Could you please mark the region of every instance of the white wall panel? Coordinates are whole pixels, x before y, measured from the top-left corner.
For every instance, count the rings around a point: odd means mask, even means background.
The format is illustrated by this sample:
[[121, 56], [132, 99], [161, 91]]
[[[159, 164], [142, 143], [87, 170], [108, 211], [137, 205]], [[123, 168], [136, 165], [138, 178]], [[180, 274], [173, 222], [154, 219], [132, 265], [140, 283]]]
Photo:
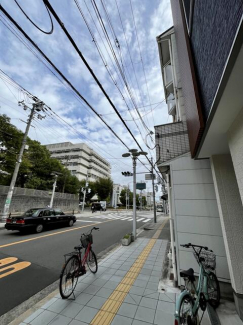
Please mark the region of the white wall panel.
[[192, 200], [186, 199], [188, 200], [176, 200], [175, 204], [176, 206], [176, 210], [179, 215], [198, 216], [215, 217], [219, 217], [218, 209], [216, 200], [201, 200], [203, 199], [197, 200]]
[[196, 184], [185, 185], [187, 184], [181, 185], [174, 185], [175, 199], [179, 199], [184, 200], [182, 199], [191, 200], [197, 199], [208, 200], [212, 199], [215, 200], [216, 198], [215, 194], [214, 185], [212, 184], [198, 184], [194, 183]]
[[[218, 269], [220, 277], [227, 281], [229, 280], [229, 273], [221, 227], [212, 174], [209, 160], [193, 160], [189, 157], [182, 157], [171, 162], [171, 172], [173, 207], [172, 207], [175, 229], [175, 237], [177, 249], [178, 269], [193, 267], [198, 270], [197, 262], [194, 259], [193, 254], [187, 251], [182, 251], [179, 245], [191, 242], [198, 245], [207, 246], [214, 251], [217, 256], [218, 264]], [[179, 279], [179, 284], [181, 283]]]
[[180, 170], [197, 169], [210, 169], [210, 163], [208, 159], [194, 160], [189, 157], [180, 157], [182, 158], [175, 159], [171, 164], [171, 166], [174, 171], [176, 170]]
[[223, 238], [222, 236], [215, 236], [203, 235], [188, 233], [182, 233], [178, 232], [178, 244], [185, 244], [189, 242], [193, 244], [204, 246], [207, 246], [208, 248], [213, 250], [216, 255], [224, 257], [226, 256], [224, 245]]
[[214, 236], [222, 236], [222, 231], [221, 227], [220, 220], [219, 218], [205, 217], [185, 216], [181, 216], [177, 215], [177, 228], [178, 232], [202, 234]]
[[188, 184], [213, 184], [213, 181], [211, 169], [204, 169], [200, 170], [200, 174], [197, 170], [189, 169], [191, 170], [187, 170], [175, 171], [173, 173], [174, 175], [175, 185]]

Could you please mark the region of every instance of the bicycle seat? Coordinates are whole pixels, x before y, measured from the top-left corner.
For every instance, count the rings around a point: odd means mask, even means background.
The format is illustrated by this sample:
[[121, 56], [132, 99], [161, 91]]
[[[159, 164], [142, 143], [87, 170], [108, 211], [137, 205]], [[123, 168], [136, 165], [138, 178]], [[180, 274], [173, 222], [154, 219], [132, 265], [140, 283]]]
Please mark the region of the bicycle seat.
[[75, 246], [74, 249], [77, 250], [81, 250], [83, 248], [82, 245], [78, 245], [80, 246]]
[[191, 268], [187, 269], [189, 270], [183, 270], [180, 272], [180, 276], [184, 278], [184, 277], [188, 277], [191, 281], [194, 281], [195, 279], [194, 274], [194, 270]]

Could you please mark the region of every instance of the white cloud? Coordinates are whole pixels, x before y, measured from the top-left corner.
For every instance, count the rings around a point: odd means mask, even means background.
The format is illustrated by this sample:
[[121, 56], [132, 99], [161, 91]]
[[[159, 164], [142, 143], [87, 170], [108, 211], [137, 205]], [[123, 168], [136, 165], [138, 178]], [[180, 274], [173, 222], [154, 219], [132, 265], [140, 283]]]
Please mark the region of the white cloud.
[[[31, 127], [30, 136], [44, 144], [62, 141], [80, 142], [84, 141], [112, 164], [112, 177], [116, 183], [127, 183], [129, 180], [121, 176], [121, 171], [126, 170], [132, 171], [132, 160], [121, 158], [127, 150], [102, 122], [61, 83], [51, 74], [49, 70], [12, 35], [4, 26], [0, 24], [0, 35], [1, 49], [5, 55], [0, 58], [0, 68], [7, 73], [24, 87], [42, 100], [74, 128], [76, 132], [64, 123], [54, 115], [48, 116], [43, 121], [34, 121], [35, 129]], [[103, 94], [60, 28], [54, 20], [54, 33], [48, 36], [40, 32], [31, 25], [17, 7], [10, 4], [8, 0], [3, 0], [2, 4], [43, 50], [81, 93], [91, 103], [94, 108], [126, 144], [130, 148], [137, 148], [137, 145]], [[136, 24], [148, 86], [150, 96], [152, 104], [163, 100], [163, 89], [157, 48], [156, 37], [171, 25], [171, 17], [169, 0], [141, 2], [137, 0], [132, 0]], [[70, 32], [85, 57], [123, 118], [127, 120], [127, 124], [142, 148], [150, 153], [143, 142], [146, 132], [140, 121], [135, 120], [142, 134], [141, 135], [132, 119], [125, 103], [110, 77], [99, 56], [86, 27], [74, 3], [70, 4], [69, 0], [53, 0], [52, 5], [60, 16], [66, 27]], [[145, 82], [129, 1], [118, 1], [120, 11], [139, 86], [135, 77], [115, 2], [111, 0], [105, 0], [121, 49], [129, 88], [134, 95], [138, 107], [149, 104], [147, 92], [147, 86]], [[26, 119], [26, 113], [17, 104], [17, 99], [24, 96], [11, 87], [16, 99], [0, 79], [0, 97], [1, 113], [5, 113], [13, 118], [12, 122], [23, 131], [26, 125], [18, 119]], [[108, 55], [100, 36], [101, 30], [97, 20], [95, 20], [100, 33], [98, 33], [86, 9], [82, 7], [110, 70], [130, 108], [134, 119], [138, 118], [117, 69], [111, 61], [112, 54]], [[27, 12], [40, 27], [46, 30], [50, 29], [50, 21], [43, 3], [27, 0], [20, 2]], [[154, 124], [167, 123], [167, 113], [165, 104], [162, 104], [144, 117], [144, 121], [152, 131]], [[101, 12], [103, 17], [120, 65], [121, 61], [102, 9]], [[150, 107], [139, 108], [141, 115], [149, 112]], [[142, 164], [138, 161], [138, 170], [145, 170]], [[95, 15], [89, 2], [87, 2], [94, 18]], [[107, 42], [105, 47], [109, 49]]]

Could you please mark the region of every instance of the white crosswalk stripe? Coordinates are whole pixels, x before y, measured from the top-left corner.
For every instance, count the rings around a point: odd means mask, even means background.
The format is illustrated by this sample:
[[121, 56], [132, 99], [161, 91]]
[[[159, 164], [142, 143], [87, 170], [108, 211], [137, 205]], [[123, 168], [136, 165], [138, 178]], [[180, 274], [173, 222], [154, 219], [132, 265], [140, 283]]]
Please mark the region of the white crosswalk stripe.
[[[90, 219], [102, 219], [115, 220], [128, 221], [132, 221], [133, 219], [134, 218], [130, 215], [131, 216], [126, 215], [126, 213], [110, 213], [108, 214], [95, 214], [95, 215], [90, 217]], [[141, 216], [137, 216], [137, 222], [141, 222], [145, 223], [152, 220], [144, 216], [139, 215]], [[95, 220], [94, 222], [96, 222]]]

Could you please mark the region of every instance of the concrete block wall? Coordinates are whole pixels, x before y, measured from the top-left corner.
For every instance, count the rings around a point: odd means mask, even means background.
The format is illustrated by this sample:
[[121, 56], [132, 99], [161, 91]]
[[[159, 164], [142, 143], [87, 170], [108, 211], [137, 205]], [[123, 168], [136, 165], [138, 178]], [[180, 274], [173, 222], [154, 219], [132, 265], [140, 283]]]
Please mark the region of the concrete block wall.
[[[26, 211], [31, 208], [40, 208], [48, 206], [50, 203], [51, 196], [49, 191], [37, 191], [28, 189], [20, 188], [15, 188], [14, 194], [12, 200], [10, 207], [10, 212], [14, 214], [22, 213]], [[56, 193], [56, 198], [54, 195], [53, 207], [59, 208], [64, 211], [79, 211], [79, 201], [78, 196], [74, 195], [67, 194], [61, 193]], [[3, 211], [3, 209], [7, 195], [7, 191], [6, 191], [8, 187], [0, 186], [0, 215]]]
[[199, 268], [191, 250], [180, 247], [180, 244], [190, 243], [189, 242], [200, 245], [207, 246], [215, 252], [217, 261], [217, 266], [216, 273], [221, 281], [229, 282], [230, 277], [228, 268], [226, 255], [217, 204], [213, 181], [211, 169], [209, 160], [193, 160], [189, 156], [178, 158], [172, 162], [170, 166], [172, 187], [172, 215], [174, 219], [177, 257], [177, 264], [179, 284], [180, 280], [179, 274], [180, 270], [192, 267], [197, 274]]

